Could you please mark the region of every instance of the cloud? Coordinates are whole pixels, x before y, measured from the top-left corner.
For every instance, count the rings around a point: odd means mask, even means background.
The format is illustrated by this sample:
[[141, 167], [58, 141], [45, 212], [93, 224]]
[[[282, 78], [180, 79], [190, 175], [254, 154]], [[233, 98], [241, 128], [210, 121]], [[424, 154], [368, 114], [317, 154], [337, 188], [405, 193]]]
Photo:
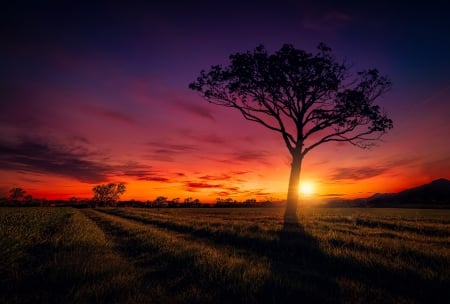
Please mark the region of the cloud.
[[199, 179], [207, 181], [227, 180], [230, 180], [232, 177], [226, 174], [221, 174], [223, 175], [212, 176], [214, 175], [204, 175], [199, 177]]
[[231, 144], [229, 143], [234, 143], [242, 141], [249, 142], [253, 141], [253, 139], [247, 136], [243, 137], [239, 137], [235, 135], [231, 137], [217, 135], [217, 133], [211, 133], [203, 134], [195, 133], [188, 129], [183, 129], [178, 131], [178, 136], [198, 143], [202, 145], [205, 144], [210, 144], [216, 146], [223, 146]]
[[172, 179], [157, 171], [151, 170], [150, 166], [144, 165], [134, 162], [129, 162], [125, 164], [115, 164], [107, 163], [108, 156], [103, 153], [94, 152], [90, 151], [87, 147], [80, 144], [84, 140], [72, 141], [73, 145], [67, 145], [59, 144], [40, 138], [33, 138], [23, 137], [13, 142], [0, 141], [0, 169], [29, 173], [50, 174], [62, 176], [74, 179], [84, 183], [100, 183], [108, 181], [112, 176], [119, 177], [130, 177], [139, 180], [167, 182]]
[[110, 120], [127, 124], [136, 124], [136, 121], [129, 115], [128, 115], [121, 111], [117, 110], [109, 109], [104, 107], [88, 105], [83, 107], [85, 111], [98, 117], [104, 118]]
[[262, 150], [258, 151], [254, 150], [243, 150], [239, 151], [236, 151], [230, 154], [230, 158], [224, 161], [227, 162], [246, 162], [244, 163], [255, 161], [263, 163], [267, 163], [267, 160], [268, 152]]
[[201, 190], [202, 189], [210, 189], [217, 188], [219, 189], [223, 186], [220, 184], [211, 184], [202, 182], [198, 182], [186, 181], [185, 184], [186, 190], [190, 192], [197, 192]]
[[203, 143], [217, 145], [224, 145], [229, 144], [231, 140], [228, 139], [224, 137], [221, 137], [216, 134], [209, 134], [197, 136], [195, 135], [185, 134], [188, 136], [193, 140], [198, 142]]
[[235, 186], [224, 186], [221, 188], [231, 191], [239, 191], [240, 188]]
[[186, 181], [185, 184], [187, 190], [191, 192], [195, 192], [201, 189], [217, 189], [223, 192], [228, 191], [234, 192], [238, 192], [240, 188], [236, 186], [228, 185], [217, 183], [208, 183], [200, 181], [201, 182], [193, 181]]
[[19, 178], [23, 181], [31, 183], [41, 183], [45, 181], [43, 180], [34, 178], [24, 177]]
[[192, 152], [197, 150], [197, 146], [186, 144], [173, 144], [153, 141], [145, 143], [151, 147], [152, 158], [156, 160], [171, 162], [175, 161], [179, 155], [184, 154], [187, 152]]
[[359, 180], [371, 178], [383, 174], [390, 169], [387, 167], [344, 167], [335, 169], [334, 173], [330, 177], [330, 179], [335, 180]]
[[140, 165], [138, 164], [133, 164], [126, 166], [129, 168], [122, 168], [122, 169], [124, 173], [120, 176], [125, 176], [137, 178], [135, 179], [139, 180], [150, 181], [163, 182], [167, 182], [171, 181], [171, 178], [167, 176], [162, 175], [161, 173], [157, 171], [153, 171], [145, 169], [140, 169]]
[[218, 184], [211, 184], [200, 182], [186, 182], [186, 186], [191, 189], [192, 188], [222, 188], [223, 186], [224, 185]]
[[257, 196], [255, 197], [260, 197], [262, 196], [266, 198], [274, 194], [266, 191], [262, 189], [251, 189], [253, 190], [249, 190], [239, 191], [239, 194], [242, 195], [252, 197]]
[[230, 195], [230, 193], [226, 191], [222, 191], [215, 193], [219, 196], [226, 197]]
[[175, 101], [174, 104], [181, 109], [187, 112], [197, 116], [211, 120], [215, 123], [215, 119], [211, 111], [203, 105], [201, 104], [197, 104], [189, 102], [179, 101]]
[[96, 183], [106, 181], [108, 174], [114, 171], [112, 167], [99, 161], [92, 160], [91, 158], [98, 155], [87, 151], [82, 147], [68, 147], [60, 145], [55, 145], [41, 139], [35, 139], [23, 138], [15, 143], [0, 142], [0, 164], [3, 169], [24, 172], [46, 173], [55, 174], [72, 178], [87, 183]]
[[157, 176], [145, 176], [147, 177], [142, 177], [138, 179], [141, 180], [150, 181], [163, 182], [169, 182], [170, 180], [169, 178]]
[[336, 168], [329, 178], [335, 181], [347, 180], [351, 180], [355, 181], [360, 180], [371, 178], [384, 174], [396, 168], [407, 166], [417, 163], [418, 158], [402, 158], [400, 159], [395, 159], [387, 160], [378, 165], [353, 167], [346, 167]]
[[432, 178], [450, 178], [450, 156], [448, 157], [444, 157], [433, 160], [429, 160], [421, 164], [420, 168], [423, 173], [432, 176]]

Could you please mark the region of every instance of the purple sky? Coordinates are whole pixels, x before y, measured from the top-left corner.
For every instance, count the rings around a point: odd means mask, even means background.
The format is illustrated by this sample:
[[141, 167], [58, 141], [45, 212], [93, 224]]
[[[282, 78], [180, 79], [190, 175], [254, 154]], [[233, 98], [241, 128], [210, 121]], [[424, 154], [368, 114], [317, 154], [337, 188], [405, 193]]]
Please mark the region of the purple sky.
[[325, 145], [307, 156], [301, 177], [315, 183], [319, 197], [344, 197], [367, 196], [377, 192], [395, 191], [442, 177], [450, 178], [450, 27], [450, 15], [443, 2], [435, 1], [403, 5], [385, 1], [263, 1], [163, 1], [149, 1], [145, 4], [106, 1], [100, 4], [74, 1], [70, 3], [39, 1], [18, 1], [3, 7], [1, 14], [1, 45], [0, 180], [0, 197], [13, 187], [21, 187], [37, 197], [90, 197], [92, 185], [112, 181], [127, 182], [126, 198], [153, 199], [160, 194], [170, 197], [198, 197], [205, 201], [212, 201], [217, 197], [283, 198], [287, 188], [290, 159], [281, 138], [260, 126], [244, 120], [238, 113], [210, 105], [187, 86], [203, 70], [215, 64], [226, 64], [230, 54], [254, 49], [259, 44], [264, 44], [271, 53], [287, 43], [312, 52], [320, 41], [332, 47], [335, 56], [352, 64], [355, 71], [375, 67], [392, 80], [394, 88], [379, 101], [394, 121], [394, 128], [375, 149], [364, 151], [349, 145]]

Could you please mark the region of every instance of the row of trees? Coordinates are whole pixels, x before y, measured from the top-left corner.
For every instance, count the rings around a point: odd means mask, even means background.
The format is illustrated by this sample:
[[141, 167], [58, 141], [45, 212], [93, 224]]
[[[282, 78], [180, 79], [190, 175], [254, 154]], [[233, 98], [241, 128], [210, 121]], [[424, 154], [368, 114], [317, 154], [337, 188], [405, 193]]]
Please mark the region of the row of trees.
[[184, 207], [199, 207], [203, 206], [226, 207], [264, 207], [277, 205], [269, 201], [263, 202], [259, 202], [255, 199], [248, 199], [243, 201], [239, 201], [231, 198], [217, 198], [214, 204], [202, 204], [198, 198], [187, 197], [183, 200], [176, 198], [170, 199], [164, 196], [159, 196], [155, 199], [151, 201], [138, 201], [134, 200], [126, 201], [119, 201], [120, 197], [126, 192], [126, 186], [122, 183], [109, 183], [96, 185], [92, 188], [93, 196], [91, 199], [81, 199], [76, 197], [72, 197], [67, 200], [56, 200], [52, 201], [44, 199], [37, 200], [33, 199], [31, 195], [26, 195], [26, 191], [19, 187], [10, 189], [9, 194], [5, 201], [6, 205], [44, 206], [63, 206], [86, 207], [109, 207], [122, 206], [139, 207], [160, 208], [167, 207], [171, 208]]
[[3, 199], [7, 205], [39, 205], [43, 206], [60, 205], [81, 206], [100, 207], [124, 205], [136, 206], [159, 207], [195, 207], [200, 205], [200, 200], [189, 197], [181, 201], [180, 198], [169, 199], [163, 196], [158, 196], [155, 200], [151, 201], [141, 202], [135, 201], [119, 202], [120, 197], [126, 192], [126, 187], [124, 183], [108, 183], [96, 185], [92, 188], [93, 194], [92, 199], [81, 199], [73, 197], [66, 201], [59, 200], [55, 201], [49, 201], [45, 199], [37, 200], [33, 200], [32, 195], [27, 195], [25, 189], [17, 187], [10, 189], [8, 197]]
[[103, 184], [97, 185], [92, 189], [93, 193], [92, 199], [88, 200], [81, 200], [75, 197], [73, 197], [66, 201], [57, 200], [52, 202], [45, 199], [36, 200], [23, 189], [19, 187], [11, 188], [8, 192], [8, 197], [1, 199], [5, 205], [35, 205], [48, 206], [57, 204], [60, 205], [78, 205], [85, 204], [93, 207], [100, 206], [115, 206], [121, 195], [125, 193], [127, 187], [122, 183], [109, 183], [107, 184]]

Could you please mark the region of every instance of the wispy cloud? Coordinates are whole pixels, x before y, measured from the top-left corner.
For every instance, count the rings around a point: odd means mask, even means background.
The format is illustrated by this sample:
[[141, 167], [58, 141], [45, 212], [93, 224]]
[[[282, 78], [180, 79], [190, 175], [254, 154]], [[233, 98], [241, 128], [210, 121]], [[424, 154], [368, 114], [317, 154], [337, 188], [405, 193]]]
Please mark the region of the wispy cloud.
[[121, 111], [104, 107], [88, 105], [81, 108], [85, 111], [98, 117], [105, 119], [123, 123], [128, 124], [136, 124], [136, 121], [129, 115]]
[[190, 138], [197, 142], [204, 144], [221, 145], [229, 144], [231, 140], [225, 137], [218, 136], [217, 134], [208, 134], [204, 135], [200, 135], [196, 136], [194, 135], [190, 135]]
[[223, 186], [224, 185], [218, 184], [212, 184], [200, 182], [186, 182], [186, 186], [190, 189], [195, 188], [222, 188]]
[[216, 120], [215, 119], [212, 113], [205, 105], [193, 103], [194, 102], [182, 101], [178, 100], [173, 103], [179, 108], [189, 113], [199, 117], [208, 119], [214, 122]]
[[[444, 157], [432, 160], [429, 160], [421, 164], [421, 171], [426, 174], [432, 176], [432, 178], [439, 178], [443, 177], [446, 178], [450, 178], [450, 156], [445, 157], [444, 155]], [[446, 172], [446, 174], [444, 173], [442, 172]]]
[[240, 188], [236, 186], [224, 184], [222, 183], [209, 183], [201, 181], [185, 181], [185, 186], [187, 190], [191, 192], [195, 192], [202, 189], [217, 189], [219, 193], [220, 192], [238, 192]]
[[108, 181], [113, 177], [125, 177], [149, 181], [168, 182], [172, 180], [171, 176], [165, 175], [158, 171], [152, 170], [150, 166], [140, 164], [136, 162], [130, 162], [123, 164], [115, 164], [110, 161], [108, 155], [91, 150], [81, 144], [85, 141], [81, 138], [72, 145], [58, 143], [47, 139], [37, 138], [22, 137], [15, 141], [8, 142], [0, 140], [0, 167], [5, 170], [28, 173], [50, 174], [62, 176], [74, 179], [84, 183], [99, 183]]
[[240, 150], [233, 152], [229, 155], [229, 159], [226, 160], [226, 162], [251, 162], [255, 161], [263, 163], [267, 163], [267, 158], [269, 154], [269, 153], [263, 150]]
[[162, 182], [167, 182], [171, 181], [171, 179], [166, 177], [158, 176], [147, 176], [139, 178], [139, 180], [151, 181]]
[[335, 180], [359, 180], [371, 178], [382, 174], [389, 170], [389, 167], [380, 167], [344, 167], [335, 169], [334, 173], [330, 177], [330, 179]]
[[385, 174], [396, 168], [413, 165], [417, 163], [418, 158], [403, 158], [399, 159], [395, 159], [387, 160], [378, 164], [374, 165], [361, 166], [349, 167], [344, 167], [336, 168], [330, 176], [329, 179], [335, 181], [348, 180], [352, 180], [354, 181], [372, 178], [380, 175]]
[[227, 180], [233, 179], [232, 178], [231, 176], [226, 174], [221, 174], [223, 175], [204, 175], [199, 177], [199, 179], [207, 181]]
[[120, 169], [124, 172], [119, 176], [123, 176], [132, 177], [138, 180], [150, 181], [163, 182], [169, 182], [173, 180], [170, 176], [162, 174], [161, 172], [149, 170], [148, 167], [144, 168], [141, 168], [142, 166], [138, 164], [134, 163], [133, 164], [125, 166], [121, 168]]
[[40, 139], [21, 138], [18, 142], [12, 143], [0, 142], [0, 164], [3, 169], [13, 170], [23, 172], [50, 173], [73, 178], [82, 182], [91, 183], [104, 182], [107, 178], [108, 174], [114, 170], [111, 166], [98, 161], [92, 160], [93, 156], [98, 156], [81, 147], [69, 147], [60, 145], [56, 145], [44, 140]]
[[153, 141], [151, 142], [147, 142], [146, 145], [150, 146], [151, 152], [151, 157], [156, 160], [171, 162], [175, 161], [179, 155], [193, 152], [197, 150], [197, 148], [195, 145], [187, 144], [173, 144]]

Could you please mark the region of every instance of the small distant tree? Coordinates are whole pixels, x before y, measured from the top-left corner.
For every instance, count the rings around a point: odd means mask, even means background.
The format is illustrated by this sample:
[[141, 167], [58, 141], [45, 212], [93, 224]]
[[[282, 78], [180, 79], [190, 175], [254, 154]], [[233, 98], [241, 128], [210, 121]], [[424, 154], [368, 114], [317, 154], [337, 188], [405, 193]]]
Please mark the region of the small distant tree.
[[192, 203], [193, 201], [192, 197], [188, 197], [184, 199], [184, 205], [185, 207], [189, 207]]
[[165, 205], [166, 203], [167, 205], [167, 202], [168, 198], [163, 196], [158, 196], [154, 201], [154, 205], [157, 207], [161, 207]]
[[244, 205], [247, 206], [256, 206], [257, 204], [257, 203], [256, 199], [248, 199], [244, 201]]
[[175, 198], [171, 200], [168, 204], [169, 207], [178, 207], [180, 203], [179, 200], [180, 202], [180, 198]]
[[26, 192], [26, 191], [21, 188], [17, 187], [9, 190], [9, 199], [13, 201], [16, 201], [23, 200], [25, 196]]
[[92, 199], [94, 206], [109, 206], [113, 205], [118, 201], [120, 197], [126, 190], [126, 186], [122, 183], [110, 183], [98, 185], [92, 188], [94, 195]]

